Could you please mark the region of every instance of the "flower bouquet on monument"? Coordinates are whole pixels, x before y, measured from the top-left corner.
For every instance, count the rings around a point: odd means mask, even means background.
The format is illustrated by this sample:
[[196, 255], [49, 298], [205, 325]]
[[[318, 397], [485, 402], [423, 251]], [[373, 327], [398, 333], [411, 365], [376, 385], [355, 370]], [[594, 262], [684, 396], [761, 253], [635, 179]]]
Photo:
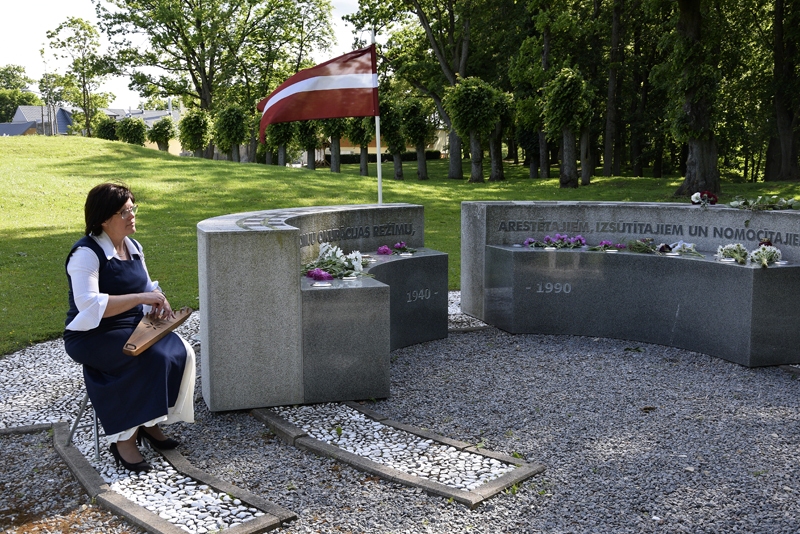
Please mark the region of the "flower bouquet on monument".
[[402, 242], [395, 243], [392, 248], [386, 245], [381, 246], [377, 250], [377, 254], [382, 255], [410, 255], [416, 252], [416, 249], [407, 246], [406, 242], [400, 241]]
[[723, 246], [719, 246], [715, 255], [719, 260], [728, 259], [728, 260], [732, 259], [736, 261], [736, 263], [744, 265], [747, 261], [749, 256], [749, 253], [745, 247], [739, 243], [734, 244], [728, 244]]
[[626, 245], [621, 243], [616, 243], [616, 244], [609, 240], [602, 240], [598, 245], [589, 247], [588, 248], [589, 251], [600, 251], [604, 252], [611, 251], [616, 251], [621, 250], [626, 248]]
[[568, 234], [562, 234], [556, 233], [553, 237], [546, 235], [543, 241], [539, 241], [532, 238], [528, 238], [524, 241], [523, 246], [533, 248], [554, 248], [558, 249], [565, 248], [580, 248], [586, 245], [586, 240], [581, 235], [577, 235], [571, 238]]
[[315, 261], [302, 265], [301, 274], [315, 280], [331, 280], [334, 278], [340, 278], [359, 275], [364, 276], [370, 276], [363, 272], [363, 268], [368, 264], [367, 260], [363, 258], [360, 252], [356, 251], [346, 254], [337, 246], [326, 243], [321, 243], [318, 257]]
[[770, 241], [762, 241], [758, 248], [750, 252], [749, 258], [751, 262], [760, 264], [762, 268], [766, 268], [770, 265], [781, 260], [782, 255], [780, 250], [772, 245]]

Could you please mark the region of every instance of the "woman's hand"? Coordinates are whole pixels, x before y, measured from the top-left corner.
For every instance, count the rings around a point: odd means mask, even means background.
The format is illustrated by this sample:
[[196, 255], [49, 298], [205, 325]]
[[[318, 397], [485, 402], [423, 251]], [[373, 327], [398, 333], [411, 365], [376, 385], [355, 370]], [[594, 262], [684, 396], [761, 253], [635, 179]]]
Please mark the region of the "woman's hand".
[[151, 309], [148, 315], [151, 317], [161, 319], [172, 319], [174, 314], [165, 295], [159, 291], [152, 291], [143, 294], [144, 300], [143, 304], [147, 304], [151, 306]]

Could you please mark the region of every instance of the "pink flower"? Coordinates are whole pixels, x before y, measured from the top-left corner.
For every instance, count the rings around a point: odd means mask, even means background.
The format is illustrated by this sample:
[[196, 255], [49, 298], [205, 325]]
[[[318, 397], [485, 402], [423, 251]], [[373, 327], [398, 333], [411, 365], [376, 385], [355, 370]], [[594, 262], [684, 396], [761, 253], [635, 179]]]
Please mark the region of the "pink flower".
[[388, 255], [392, 254], [392, 252], [390, 248], [386, 245], [383, 245], [377, 249], [377, 254], [382, 255]]
[[406, 243], [401, 241], [401, 242], [395, 244], [394, 247], [396, 249], [403, 249], [406, 247]]
[[319, 268], [312, 269], [307, 272], [307, 277], [312, 278], [319, 281], [326, 280], [332, 280], [333, 276], [329, 273]]

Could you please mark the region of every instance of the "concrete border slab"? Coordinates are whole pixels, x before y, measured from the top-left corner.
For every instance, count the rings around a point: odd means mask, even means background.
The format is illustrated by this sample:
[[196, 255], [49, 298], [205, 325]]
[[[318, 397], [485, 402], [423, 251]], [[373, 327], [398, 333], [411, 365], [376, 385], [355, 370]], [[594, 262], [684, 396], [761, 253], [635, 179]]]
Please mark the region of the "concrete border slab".
[[409, 425], [388, 419], [384, 416], [356, 402], [342, 403], [374, 420], [386, 425], [459, 450], [495, 459], [516, 466], [514, 470], [488, 482], [476, 489], [470, 491], [458, 489], [435, 481], [413, 475], [384, 465], [309, 436], [301, 429], [290, 423], [269, 409], [259, 409], [251, 411], [255, 417], [268, 425], [273, 432], [286, 442], [301, 449], [342, 462], [354, 468], [396, 483], [421, 489], [427, 493], [447, 498], [473, 509], [489, 498], [510, 487], [545, 471], [545, 466], [525, 462], [521, 459], [475, 447], [468, 443], [455, 440]]

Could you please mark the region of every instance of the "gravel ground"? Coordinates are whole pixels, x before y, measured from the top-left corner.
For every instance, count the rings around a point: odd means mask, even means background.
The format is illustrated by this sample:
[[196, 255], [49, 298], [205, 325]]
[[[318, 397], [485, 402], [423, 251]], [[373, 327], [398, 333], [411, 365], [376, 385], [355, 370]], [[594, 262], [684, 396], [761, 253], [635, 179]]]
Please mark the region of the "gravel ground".
[[[593, 533], [659, 532], [694, 533], [795, 533], [800, 531], [800, 380], [779, 368], [750, 369], [696, 353], [660, 346], [598, 338], [507, 334], [489, 327], [392, 352], [392, 397], [368, 406], [392, 418], [500, 452], [521, 454], [527, 461], [546, 465], [547, 471], [473, 509], [384, 480], [283, 444], [247, 411], [211, 414], [197, 394], [196, 424], [173, 426], [167, 431], [185, 444], [179, 450], [196, 466], [297, 513], [300, 517], [279, 532], [450, 533], [454, 532]], [[53, 450], [48, 433], [0, 436], [0, 532], [61, 532], [66, 522], [79, 524], [83, 532], [141, 532], [135, 527], [90, 503]]]

